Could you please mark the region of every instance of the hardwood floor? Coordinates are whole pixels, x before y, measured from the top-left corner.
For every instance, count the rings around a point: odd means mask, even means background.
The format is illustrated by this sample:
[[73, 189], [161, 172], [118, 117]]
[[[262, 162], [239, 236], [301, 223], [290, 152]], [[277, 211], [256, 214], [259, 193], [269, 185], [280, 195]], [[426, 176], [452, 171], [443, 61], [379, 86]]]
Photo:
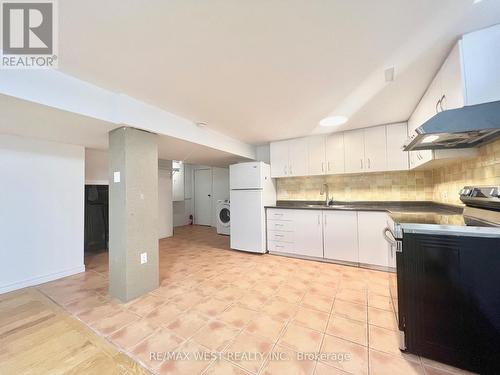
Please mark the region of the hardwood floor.
[[119, 351], [110, 344], [45, 296], [34, 287], [15, 292], [0, 295], [0, 374], [5, 375], [37, 374], [150, 374], [143, 367]]

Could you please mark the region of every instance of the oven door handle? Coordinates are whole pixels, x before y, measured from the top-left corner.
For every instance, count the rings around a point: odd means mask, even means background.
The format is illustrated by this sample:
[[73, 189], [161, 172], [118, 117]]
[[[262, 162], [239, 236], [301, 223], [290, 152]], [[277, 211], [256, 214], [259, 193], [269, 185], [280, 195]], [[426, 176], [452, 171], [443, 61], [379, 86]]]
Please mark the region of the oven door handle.
[[[383, 231], [383, 235], [386, 241], [393, 246], [397, 246], [397, 242], [394, 235], [392, 231], [389, 227], [385, 227]], [[387, 234], [390, 233], [390, 235]]]

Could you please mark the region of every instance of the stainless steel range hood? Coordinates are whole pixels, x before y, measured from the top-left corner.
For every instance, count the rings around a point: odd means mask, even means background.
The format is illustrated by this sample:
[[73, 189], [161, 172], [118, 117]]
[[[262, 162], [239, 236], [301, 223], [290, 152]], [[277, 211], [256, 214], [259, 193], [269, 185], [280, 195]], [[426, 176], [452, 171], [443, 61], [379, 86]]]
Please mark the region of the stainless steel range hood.
[[447, 110], [439, 113], [416, 129], [416, 134], [411, 137], [403, 147], [404, 151], [428, 150], [439, 149], [452, 149], [476, 147], [483, 144], [490, 142], [500, 137], [500, 101], [468, 106], [457, 109]]

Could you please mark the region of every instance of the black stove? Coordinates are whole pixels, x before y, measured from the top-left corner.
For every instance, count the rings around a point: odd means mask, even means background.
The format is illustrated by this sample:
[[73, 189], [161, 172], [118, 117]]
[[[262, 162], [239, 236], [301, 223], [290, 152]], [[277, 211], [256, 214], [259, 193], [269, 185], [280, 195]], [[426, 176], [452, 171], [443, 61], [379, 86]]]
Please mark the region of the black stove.
[[493, 227], [500, 227], [500, 187], [496, 186], [484, 186], [480, 187], [466, 186], [460, 192], [460, 199], [466, 206], [463, 213], [465, 224], [470, 226]]

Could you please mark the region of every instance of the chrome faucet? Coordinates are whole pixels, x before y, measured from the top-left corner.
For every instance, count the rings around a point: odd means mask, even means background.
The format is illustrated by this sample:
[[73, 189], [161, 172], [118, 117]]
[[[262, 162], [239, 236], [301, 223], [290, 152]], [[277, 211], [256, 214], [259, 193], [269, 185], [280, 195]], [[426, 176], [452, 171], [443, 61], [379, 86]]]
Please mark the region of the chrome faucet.
[[329, 187], [327, 183], [323, 184], [320, 190], [320, 195], [325, 195], [325, 206], [328, 206], [329, 204]]

